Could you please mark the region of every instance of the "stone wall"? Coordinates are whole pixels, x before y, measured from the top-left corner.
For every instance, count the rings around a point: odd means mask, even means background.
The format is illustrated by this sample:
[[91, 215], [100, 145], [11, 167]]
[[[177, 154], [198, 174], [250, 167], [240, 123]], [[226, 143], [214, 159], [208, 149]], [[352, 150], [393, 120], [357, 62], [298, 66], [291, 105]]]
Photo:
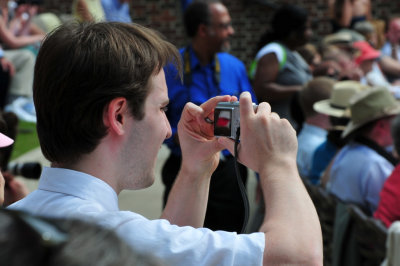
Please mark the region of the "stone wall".
[[[233, 21], [233, 26], [236, 33], [231, 41], [232, 45], [232, 54], [240, 58], [248, 66], [254, 55], [254, 51], [256, 43], [260, 35], [267, 29], [269, 20], [274, 10], [275, 3], [292, 3], [306, 8], [310, 13], [314, 23], [314, 41], [319, 40], [324, 35], [330, 32], [330, 27], [327, 12], [327, 4], [328, 0], [285, 0], [227, 0], [223, 1], [230, 11]], [[135, 22], [151, 27], [160, 31], [173, 43], [179, 47], [187, 44], [182, 23], [182, 9], [180, 0], [132, 0], [132, 17]], [[400, 0], [371, 0], [373, 5], [372, 10], [374, 18], [386, 19], [390, 16], [396, 14], [400, 14]], [[57, 13], [69, 13], [72, 0], [44, 0], [44, 9]]]

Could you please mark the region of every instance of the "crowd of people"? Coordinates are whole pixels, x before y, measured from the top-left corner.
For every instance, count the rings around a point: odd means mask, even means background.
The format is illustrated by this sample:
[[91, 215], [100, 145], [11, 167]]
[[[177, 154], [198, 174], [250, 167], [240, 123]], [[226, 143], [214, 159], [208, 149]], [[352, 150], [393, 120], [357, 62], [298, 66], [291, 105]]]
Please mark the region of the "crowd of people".
[[[307, 10], [299, 6], [286, 4], [278, 7], [255, 49], [250, 68], [229, 52], [231, 38], [235, 33], [228, 7], [218, 0], [182, 1], [183, 21], [188, 40], [188, 46], [178, 48], [155, 31], [132, 22], [129, 0], [74, 0], [71, 9], [76, 21], [64, 22], [37, 18], [37, 1], [0, 1], [2, 12], [0, 18], [0, 60], [5, 79], [9, 78], [2, 108], [6, 112], [14, 112], [20, 106], [36, 124], [42, 152], [52, 165], [42, 171], [37, 189], [19, 201], [4, 198], [3, 192], [13, 188], [0, 177], [0, 200], [12, 204], [0, 213], [5, 222], [0, 225], [12, 231], [12, 221], [32, 235], [33, 243], [37, 243], [38, 231], [52, 234], [50, 246], [58, 247], [38, 257], [20, 256], [28, 260], [69, 261], [77, 248], [77, 231], [71, 231], [71, 224], [88, 228], [85, 235], [90, 238], [104, 230], [104, 241], [118, 243], [110, 256], [104, 256], [101, 247], [86, 245], [84, 250], [110, 266], [117, 256], [122, 266], [145, 257], [143, 265], [253, 265], [281, 264], [323, 265], [323, 253], [321, 227], [316, 210], [303, 182], [321, 187], [342, 202], [357, 205], [368, 215], [382, 221], [387, 227], [400, 218], [397, 203], [400, 198], [400, 191], [396, 186], [399, 175], [400, 127], [400, 17], [392, 18], [384, 35], [372, 16], [370, 0], [338, 0], [329, 2], [332, 33], [313, 39], [311, 18]], [[123, 190], [143, 189], [153, 184], [155, 163], [161, 144], [171, 150], [162, 170], [162, 180], [165, 187], [161, 219], [149, 220], [137, 213], [118, 210], [118, 194]], [[238, 102], [240, 107], [240, 130], [235, 139], [214, 136], [214, 110], [219, 102]], [[246, 231], [242, 230], [247, 220], [240, 182], [246, 185], [249, 168], [257, 174], [257, 209]], [[45, 37], [48, 30], [34, 23], [43, 20], [57, 28]], [[13, 140], [0, 134], [0, 146], [9, 146]], [[89, 256], [82, 256], [81, 265], [88, 265]], [[7, 252], [12, 254], [19, 247], [11, 245]], [[25, 53], [30, 59], [18, 66]], [[0, 259], [5, 258], [4, 251], [0, 251]], [[126, 255], [125, 248], [134, 250]], [[25, 119], [21, 113], [15, 113], [21, 119]]]

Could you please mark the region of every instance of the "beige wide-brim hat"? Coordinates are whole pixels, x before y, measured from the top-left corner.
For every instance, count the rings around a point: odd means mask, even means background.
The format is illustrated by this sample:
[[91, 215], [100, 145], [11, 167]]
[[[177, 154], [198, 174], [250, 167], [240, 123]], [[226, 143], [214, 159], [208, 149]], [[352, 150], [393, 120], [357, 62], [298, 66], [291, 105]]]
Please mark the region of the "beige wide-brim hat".
[[323, 38], [322, 42], [324, 45], [339, 44], [350, 44], [352, 41], [352, 37], [350, 33], [348, 32], [342, 32], [341, 31], [331, 34], [328, 35]]
[[400, 104], [392, 95], [387, 88], [381, 87], [375, 87], [361, 92], [353, 96], [350, 101], [350, 105], [351, 119], [349, 123], [346, 127], [342, 134], [343, 139], [348, 136], [355, 131], [361, 127], [369, 123], [378, 119], [391, 116], [396, 115], [400, 113]]
[[331, 93], [330, 99], [322, 100], [315, 103], [313, 107], [316, 112], [339, 118], [344, 117], [350, 117], [350, 109], [349, 111], [350, 101], [351, 97], [360, 92], [368, 88], [367, 86], [363, 85], [359, 81], [354, 81], [348, 80], [350, 81], [340, 81], [335, 84]]

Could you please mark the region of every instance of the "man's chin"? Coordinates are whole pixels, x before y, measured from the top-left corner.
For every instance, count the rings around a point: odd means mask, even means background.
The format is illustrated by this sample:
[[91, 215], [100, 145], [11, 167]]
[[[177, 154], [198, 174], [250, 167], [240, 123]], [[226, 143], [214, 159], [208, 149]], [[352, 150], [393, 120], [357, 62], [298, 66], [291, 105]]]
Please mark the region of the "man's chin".
[[231, 47], [230, 43], [224, 43], [224, 44], [221, 48], [221, 52], [226, 52], [226, 53], [230, 52], [231, 48]]
[[131, 190], [139, 190], [147, 188], [153, 185], [155, 180], [155, 176], [154, 173], [150, 175], [149, 175], [145, 178], [141, 179], [140, 182], [136, 182], [131, 184], [124, 188], [124, 189]]
[[139, 189], [142, 189], [147, 188], [153, 185], [155, 180], [155, 177], [153, 173], [150, 177], [150, 175], [145, 179], [143, 181]]

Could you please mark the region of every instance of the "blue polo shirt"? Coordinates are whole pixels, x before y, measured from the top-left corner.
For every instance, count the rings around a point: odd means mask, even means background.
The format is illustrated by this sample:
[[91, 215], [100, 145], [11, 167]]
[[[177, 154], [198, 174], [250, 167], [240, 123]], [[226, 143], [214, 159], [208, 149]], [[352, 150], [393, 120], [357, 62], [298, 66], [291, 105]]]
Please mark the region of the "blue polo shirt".
[[[242, 92], [249, 91], [252, 96], [253, 102], [256, 102], [256, 98], [249, 81], [244, 64], [237, 58], [227, 53], [219, 53], [216, 55], [220, 68], [220, 74], [216, 76], [216, 60], [214, 59], [210, 64], [203, 66], [200, 63], [192, 48], [189, 46], [180, 50], [184, 62], [186, 48], [188, 50], [190, 69], [190, 74], [185, 76], [190, 76], [190, 81], [186, 84], [182, 82], [177, 72], [176, 68], [171, 65], [165, 67], [166, 80], [170, 102], [168, 107], [167, 116], [171, 125], [173, 135], [177, 132], [177, 125], [180, 119], [184, 107], [187, 102], [191, 102], [195, 104], [199, 105], [211, 98], [218, 95], [233, 95], [239, 97]], [[169, 138], [165, 142], [173, 154], [179, 156], [181, 155], [180, 147], [174, 143], [173, 138]]]

